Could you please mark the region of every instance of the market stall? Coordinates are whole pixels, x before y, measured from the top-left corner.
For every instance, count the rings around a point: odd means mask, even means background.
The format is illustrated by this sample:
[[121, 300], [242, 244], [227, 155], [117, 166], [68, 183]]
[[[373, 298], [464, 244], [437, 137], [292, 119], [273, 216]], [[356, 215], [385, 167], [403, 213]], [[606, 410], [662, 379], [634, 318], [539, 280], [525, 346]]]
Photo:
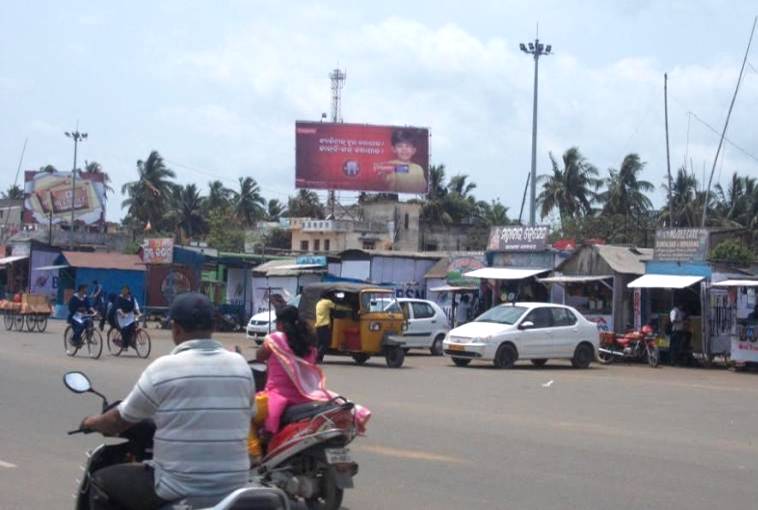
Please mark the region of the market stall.
[[721, 291], [723, 307], [721, 311], [722, 318], [721, 322], [722, 326], [716, 333], [726, 335], [729, 340], [729, 355], [732, 361], [738, 364], [753, 363], [758, 363], [758, 280], [744, 279], [727, 279], [713, 284], [711, 289]]

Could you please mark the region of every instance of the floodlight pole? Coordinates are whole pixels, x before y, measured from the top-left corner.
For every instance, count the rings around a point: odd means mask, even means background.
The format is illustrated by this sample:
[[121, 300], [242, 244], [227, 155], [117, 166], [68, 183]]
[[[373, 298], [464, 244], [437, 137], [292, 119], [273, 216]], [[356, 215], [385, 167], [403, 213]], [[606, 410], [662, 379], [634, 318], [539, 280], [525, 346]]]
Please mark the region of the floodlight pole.
[[75, 211], [75, 193], [76, 179], [77, 163], [78, 143], [87, 139], [88, 135], [87, 133], [78, 132], [78, 121], [77, 123], [77, 129], [72, 132], [65, 132], [66, 136], [73, 139], [74, 143], [74, 154], [72, 174], [72, 181], [71, 212], [69, 239], [70, 248], [73, 249], [74, 243], [74, 233]]
[[536, 170], [537, 119], [538, 105], [538, 71], [539, 57], [545, 55], [551, 55], [552, 46], [540, 43], [538, 36], [533, 43], [528, 43], [528, 47], [521, 42], [520, 49], [525, 53], [532, 55], [534, 59], [534, 79], [533, 102], [532, 150], [531, 155], [530, 206], [530, 215], [529, 224], [532, 226], [536, 225], [536, 184], [537, 179]]

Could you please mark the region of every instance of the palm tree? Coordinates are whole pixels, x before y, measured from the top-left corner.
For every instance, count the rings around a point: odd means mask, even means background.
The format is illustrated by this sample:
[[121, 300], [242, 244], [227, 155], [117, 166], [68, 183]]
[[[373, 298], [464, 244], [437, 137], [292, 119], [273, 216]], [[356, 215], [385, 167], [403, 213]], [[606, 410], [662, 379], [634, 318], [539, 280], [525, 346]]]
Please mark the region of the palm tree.
[[50, 173], [54, 173], [58, 172], [57, 168], [54, 166], [50, 164], [42, 166], [41, 166], [39, 170], [41, 172]]
[[445, 181], [445, 167], [444, 163], [439, 165], [434, 165], [430, 166], [428, 175], [429, 181], [427, 196], [427, 200], [430, 201], [440, 198], [447, 193], [447, 187]]
[[453, 193], [458, 194], [461, 198], [466, 199], [470, 196], [472, 191], [476, 188], [476, 184], [472, 182], [467, 182], [469, 176], [465, 174], [458, 174], [451, 178], [446, 187], [448, 194]]
[[638, 216], [652, 208], [652, 203], [645, 193], [652, 193], [656, 187], [650, 182], [638, 178], [645, 165], [637, 154], [630, 154], [625, 157], [619, 170], [609, 168], [609, 177], [605, 179], [606, 191], [597, 195], [597, 200], [603, 205], [602, 214], [616, 214], [626, 216], [630, 213]]
[[228, 206], [230, 202], [232, 191], [225, 187], [219, 179], [208, 183], [209, 189], [209, 194], [206, 200], [205, 204], [208, 211], [211, 211]]
[[487, 202], [479, 202], [478, 206], [479, 210], [479, 216], [484, 224], [490, 226], [501, 226], [510, 225], [512, 222], [508, 216], [508, 207], [503, 205], [499, 200], [494, 200], [489, 203]]
[[725, 191], [719, 183], [715, 187], [715, 195], [717, 200], [716, 213], [725, 224], [736, 226], [742, 226], [750, 229], [755, 223], [756, 212], [758, 212], [758, 185], [755, 178], [748, 176], [741, 176], [735, 171]]
[[282, 216], [286, 214], [286, 206], [277, 199], [270, 199], [267, 203], [267, 210], [266, 217], [267, 221], [275, 222], [279, 220]]
[[203, 211], [203, 204], [204, 200], [197, 188], [196, 184], [188, 184], [184, 186], [175, 186], [172, 192], [171, 209], [170, 218], [174, 221], [176, 228], [180, 230], [188, 239], [207, 232], [207, 225]]
[[255, 179], [248, 177], [240, 177], [239, 182], [240, 190], [232, 192], [232, 200], [235, 213], [245, 226], [254, 226], [256, 222], [265, 216], [265, 201], [260, 192], [260, 188]]
[[157, 151], [152, 151], [146, 161], [139, 160], [137, 164], [138, 180], [123, 184], [122, 193], [128, 197], [122, 202], [122, 208], [128, 208], [127, 214], [137, 220], [143, 227], [149, 222], [154, 228], [160, 225], [169, 207], [173, 189], [176, 185], [170, 180], [175, 178], [175, 173], [165, 166], [163, 159]]
[[24, 190], [19, 186], [14, 184], [9, 187], [7, 191], [2, 192], [2, 198], [10, 200], [24, 200]]
[[102, 165], [95, 161], [89, 162], [85, 160], [85, 165], [84, 172], [88, 173], [97, 174], [101, 174], [103, 177], [103, 182], [105, 193], [105, 197], [107, 201], [108, 192], [112, 194], [114, 190], [110, 184], [111, 183], [111, 179], [108, 173], [104, 171]]
[[597, 178], [598, 170], [586, 160], [577, 147], [572, 147], [565, 152], [562, 157], [562, 169], [551, 152], [550, 155], [552, 174], [538, 176], [538, 182], [542, 182], [542, 190], [537, 199], [540, 206], [541, 217], [545, 219], [554, 209], [558, 209], [562, 228], [569, 219], [576, 219], [592, 213], [592, 205], [601, 181]]
[[287, 216], [291, 218], [299, 217], [310, 218], [323, 219], [325, 216], [324, 208], [319, 199], [318, 194], [313, 191], [306, 189], [300, 189], [294, 197], [289, 197], [287, 208]]

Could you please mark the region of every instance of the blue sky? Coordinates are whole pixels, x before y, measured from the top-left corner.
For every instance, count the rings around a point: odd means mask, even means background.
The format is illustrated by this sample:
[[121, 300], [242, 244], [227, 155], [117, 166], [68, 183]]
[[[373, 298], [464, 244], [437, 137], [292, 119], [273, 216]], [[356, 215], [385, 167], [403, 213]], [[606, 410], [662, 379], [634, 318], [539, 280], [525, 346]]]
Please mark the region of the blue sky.
[[[619, 165], [625, 153], [638, 152], [647, 164], [645, 178], [659, 185], [666, 172], [663, 120], [663, 72], [669, 73], [672, 168], [680, 166], [687, 154], [699, 178], [712, 163], [719, 137], [687, 113], [691, 112], [721, 131], [754, 14], [758, 14], [756, 2], [678, 1], [543, 1], [538, 4], [497, 1], [376, 2], [100, 2], [71, 2], [5, 1], [0, 22], [0, 189], [12, 183], [25, 137], [29, 140], [22, 168], [34, 169], [49, 163], [66, 170], [72, 165], [72, 145], [63, 134], [78, 122], [91, 138], [81, 146], [80, 159], [101, 161], [117, 188], [136, 176], [135, 163], [155, 148], [167, 159], [182, 183], [195, 182], [203, 186], [216, 177], [233, 187], [238, 176], [255, 176], [267, 197], [285, 199], [294, 187], [294, 120], [317, 119], [329, 109], [328, 72], [337, 65], [348, 69], [342, 113], [346, 122], [417, 125], [430, 127], [432, 163], [444, 163], [450, 173], [467, 173], [478, 185], [477, 195], [483, 199], [501, 198], [516, 216], [530, 162], [532, 61], [518, 51], [518, 43], [533, 38], [539, 20], [541, 39], [553, 45], [555, 54], [541, 61], [538, 172], [549, 170], [548, 151], [558, 154], [575, 144], [602, 172]], [[716, 174], [723, 182], [734, 170], [758, 176], [758, 134], [753, 121], [758, 111], [758, 44], [756, 40], [727, 136], [735, 145], [727, 144]], [[109, 201], [108, 218], [114, 220], [123, 216], [118, 195]], [[653, 201], [660, 205], [664, 193], [657, 191]], [[356, 194], [342, 193], [348, 201]]]

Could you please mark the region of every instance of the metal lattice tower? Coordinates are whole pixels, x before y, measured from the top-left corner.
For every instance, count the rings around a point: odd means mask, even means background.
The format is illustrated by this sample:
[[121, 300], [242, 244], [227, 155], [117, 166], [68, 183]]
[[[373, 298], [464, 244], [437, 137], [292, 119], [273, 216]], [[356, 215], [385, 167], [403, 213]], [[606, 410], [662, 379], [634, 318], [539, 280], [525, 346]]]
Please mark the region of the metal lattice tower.
[[328, 75], [331, 81], [332, 99], [332, 122], [342, 122], [341, 103], [341, 93], [346, 77], [346, 73], [338, 68], [336, 68]]

